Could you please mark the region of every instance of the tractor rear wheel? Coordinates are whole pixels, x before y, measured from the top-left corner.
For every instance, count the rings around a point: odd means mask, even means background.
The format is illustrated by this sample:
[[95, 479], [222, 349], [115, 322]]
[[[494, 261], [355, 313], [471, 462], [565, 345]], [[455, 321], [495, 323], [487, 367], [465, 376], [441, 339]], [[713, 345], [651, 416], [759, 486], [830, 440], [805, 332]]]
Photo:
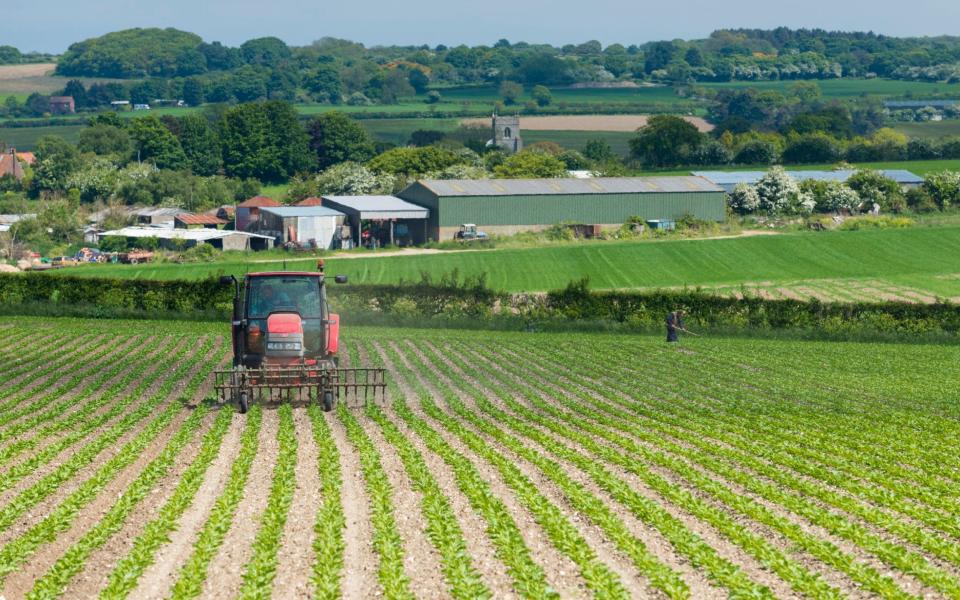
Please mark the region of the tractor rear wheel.
[[334, 403], [334, 396], [332, 391], [324, 391], [322, 399], [323, 407], [324, 412], [329, 412], [333, 409]]
[[248, 391], [241, 391], [239, 395], [239, 408], [241, 414], [247, 414], [249, 406], [248, 397]]

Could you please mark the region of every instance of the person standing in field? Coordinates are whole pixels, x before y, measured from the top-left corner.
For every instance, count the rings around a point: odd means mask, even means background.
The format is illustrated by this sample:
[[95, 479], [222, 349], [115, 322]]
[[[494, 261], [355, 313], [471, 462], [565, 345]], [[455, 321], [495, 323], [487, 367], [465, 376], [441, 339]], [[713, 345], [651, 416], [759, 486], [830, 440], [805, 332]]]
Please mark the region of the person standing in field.
[[666, 318], [667, 342], [679, 342], [679, 331], [685, 331], [683, 321], [683, 317], [686, 313], [682, 310], [676, 310], [669, 313]]

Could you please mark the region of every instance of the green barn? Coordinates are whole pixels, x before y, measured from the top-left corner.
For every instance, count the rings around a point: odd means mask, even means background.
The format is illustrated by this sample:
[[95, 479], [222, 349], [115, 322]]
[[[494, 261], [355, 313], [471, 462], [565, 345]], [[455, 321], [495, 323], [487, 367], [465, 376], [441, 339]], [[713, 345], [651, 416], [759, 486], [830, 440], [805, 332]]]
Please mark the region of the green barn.
[[605, 227], [618, 227], [633, 216], [648, 220], [660, 219], [675, 220], [688, 214], [702, 220], [721, 221], [725, 219], [726, 194], [722, 188], [700, 177], [688, 176], [662, 177], [559, 179], [420, 180], [410, 185], [397, 195], [404, 200], [430, 209], [427, 231], [430, 239], [441, 240], [451, 239], [462, 224], [473, 223], [489, 234], [508, 235], [524, 231], [541, 230], [562, 222], [567, 222]]

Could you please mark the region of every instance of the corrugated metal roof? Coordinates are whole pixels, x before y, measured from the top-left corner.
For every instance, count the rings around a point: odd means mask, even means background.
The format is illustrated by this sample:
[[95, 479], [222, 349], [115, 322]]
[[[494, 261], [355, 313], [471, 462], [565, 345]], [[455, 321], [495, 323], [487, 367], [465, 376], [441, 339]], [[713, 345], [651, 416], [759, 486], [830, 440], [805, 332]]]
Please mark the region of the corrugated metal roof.
[[146, 208], [135, 210], [132, 214], [143, 217], [166, 216], [176, 216], [186, 214], [192, 214], [190, 212], [180, 208], [166, 207], [154, 207], [150, 208]]
[[323, 206], [282, 206], [278, 207], [263, 207], [260, 212], [273, 214], [282, 217], [327, 217], [346, 216], [342, 212]]
[[35, 213], [28, 213], [24, 214], [0, 214], [0, 223], [9, 224], [15, 223], [22, 220], [27, 219], [35, 219], [38, 215]]
[[[766, 171], [697, 171], [693, 174], [702, 177], [718, 185], [728, 185], [740, 183], [754, 184], [768, 172]], [[801, 181], [810, 179], [825, 181], [837, 181], [844, 182], [857, 171], [846, 169], [829, 171], [819, 170], [789, 170], [785, 172], [796, 180]], [[880, 170], [883, 175], [901, 184], [918, 184], [924, 182], [923, 178], [909, 171], [900, 169]]]
[[723, 189], [701, 177], [689, 176], [664, 176], [662, 177], [635, 177], [576, 179], [572, 178], [554, 179], [496, 179], [474, 180], [420, 180], [419, 183], [439, 196], [484, 196], [582, 194], [684, 192], [722, 192]]
[[207, 229], [167, 229], [140, 227], [126, 227], [120, 229], [103, 232], [100, 237], [113, 236], [134, 238], [153, 237], [160, 239], [181, 239], [199, 241], [205, 241], [223, 238], [235, 235], [268, 239], [275, 239], [270, 236], [238, 231]]
[[196, 215], [188, 214], [175, 216], [175, 220], [187, 224], [201, 224], [224, 225], [228, 222], [213, 215], [205, 214]]
[[332, 205], [347, 211], [359, 213], [361, 219], [382, 219], [399, 218], [420, 219], [429, 218], [429, 209], [406, 201], [398, 197], [386, 195], [360, 195], [356, 196], [324, 196], [324, 202], [328, 202]]

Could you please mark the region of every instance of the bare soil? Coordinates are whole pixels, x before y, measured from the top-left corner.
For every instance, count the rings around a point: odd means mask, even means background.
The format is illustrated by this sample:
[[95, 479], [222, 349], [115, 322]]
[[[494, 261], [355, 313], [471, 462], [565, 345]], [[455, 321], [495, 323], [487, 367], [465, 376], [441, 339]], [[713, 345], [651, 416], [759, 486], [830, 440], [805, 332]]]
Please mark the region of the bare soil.
[[[246, 417], [236, 412], [222, 443], [218, 456], [210, 466], [193, 502], [176, 525], [176, 530], [170, 534], [170, 541], [159, 549], [154, 562], [144, 573], [137, 587], [129, 597], [147, 600], [160, 600], [168, 597], [181, 568], [189, 557], [194, 544], [229, 476], [232, 465], [240, 449], [240, 437], [246, 422]], [[226, 406], [220, 410], [234, 410], [231, 406]]]
[[314, 559], [313, 545], [315, 536], [314, 529], [317, 510], [321, 502], [321, 485], [317, 462], [327, 458], [318, 456], [318, 450], [313, 435], [310, 419], [305, 408], [300, 407], [293, 410], [294, 422], [298, 444], [295, 471], [295, 491], [278, 552], [277, 572], [273, 584], [273, 598], [308, 598], [312, 596], [312, 584], [310, 580]]
[[421, 510], [422, 494], [414, 488], [396, 451], [383, 437], [377, 425], [367, 418], [357, 414], [358, 419], [378, 451], [382, 465], [393, 489], [394, 516], [404, 549], [404, 570], [410, 581], [410, 589], [417, 598], [445, 598], [449, 595], [441, 569], [441, 560], [439, 554], [426, 535], [427, 524]]
[[38, 63], [34, 64], [0, 65], [0, 81], [4, 81], [23, 78], [24, 77], [37, 77], [52, 73], [56, 66], [56, 63]]
[[[495, 591], [497, 598], [508, 599], [516, 598], [506, 567], [496, 555], [496, 550], [489, 538], [483, 534], [486, 526], [481, 516], [472, 509], [468, 499], [459, 488], [452, 470], [441, 458], [429, 450], [421, 439], [393, 412], [392, 408], [388, 408], [386, 412], [401, 431], [420, 453], [441, 490], [449, 502], [463, 533], [467, 551], [471, 558], [473, 565], [488, 588]], [[396, 381], [408, 403], [415, 402], [416, 395], [404, 376], [387, 356], [379, 344], [374, 344], [392, 378]]]
[[[552, 544], [546, 534], [535, 520], [532, 514], [522, 506], [512, 490], [503, 481], [495, 467], [483, 459], [477, 456], [456, 437], [427, 415], [417, 404], [413, 403], [411, 407], [418, 417], [428, 422], [447, 443], [471, 462], [494, 493], [504, 504], [515, 522], [534, 561], [542, 567], [550, 585], [566, 598], [587, 598], [589, 594], [585, 583], [578, 573], [578, 568], [571, 559], [559, 552]], [[426, 359], [421, 350], [409, 342], [404, 348], [417, 354], [421, 360]], [[436, 398], [441, 395], [426, 381], [421, 379], [424, 385], [428, 386]], [[450, 383], [443, 375], [438, 373], [438, 377], [449, 385]]]
[[344, 565], [342, 579], [342, 597], [348, 600], [362, 600], [382, 596], [382, 591], [378, 583], [377, 576], [379, 561], [373, 547], [369, 499], [365, 490], [359, 456], [347, 438], [345, 429], [341, 421], [332, 413], [326, 413], [325, 417], [340, 455], [340, 462], [343, 481], [341, 489], [341, 498], [346, 524], [344, 535]]
[[211, 561], [201, 596], [205, 598], [227, 599], [237, 597], [243, 582], [242, 577], [253, 551], [252, 545], [259, 527], [261, 515], [266, 507], [270, 489], [273, 469], [279, 453], [279, 444], [276, 438], [279, 425], [279, 416], [276, 408], [266, 407], [263, 412], [261, 429], [259, 433], [257, 454], [253, 462], [244, 495], [235, 515], [230, 529], [225, 537], [216, 557]]
[[[603, 501], [625, 524], [634, 536], [641, 540], [650, 551], [662, 562], [680, 573], [690, 590], [692, 598], [725, 598], [724, 591], [712, 585], [702, 572], [692, 568], [687, 559], [676, 554], [670, 542], [661, 535], [657, 530], [636, 518], [629, 510], [611, 497], [596, 485], [591, 478], [569, 462], [561, 459], [532, 441], [524, 440], [528, 445], [540, 449], [553, 460], [564, 466], [567, 474], [594, 495]], [[505, 403], [501, 402], [491, 390], [454, 365], [450, 365], [474, 386], [485, 391], [487, 398], [505, 412], [512, 413]], [[545, 433], [549, 433], [545, 429], [538, 427]]]

